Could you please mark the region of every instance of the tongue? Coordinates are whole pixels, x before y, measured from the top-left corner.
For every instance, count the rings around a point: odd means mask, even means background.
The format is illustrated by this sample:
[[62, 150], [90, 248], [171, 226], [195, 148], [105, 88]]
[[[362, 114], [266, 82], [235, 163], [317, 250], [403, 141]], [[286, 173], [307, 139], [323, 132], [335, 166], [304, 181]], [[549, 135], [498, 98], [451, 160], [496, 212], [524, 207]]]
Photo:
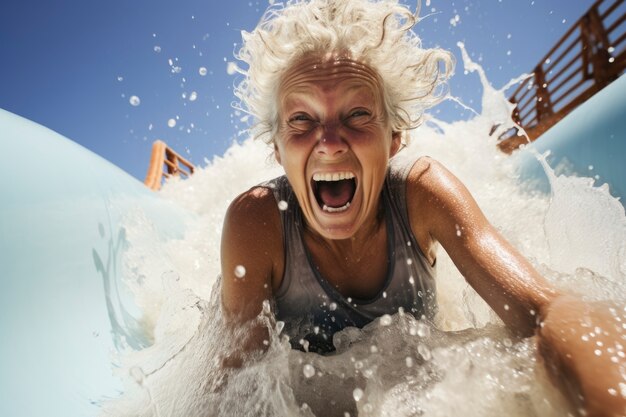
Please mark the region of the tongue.
[[317, 183], [317, 187], [320, 198], [325, 205], [335, 208], [342, 207], [351, 200], [354, 191], [353, 188], [353, 180], [342, 180], [340, 181], [321, 181]]

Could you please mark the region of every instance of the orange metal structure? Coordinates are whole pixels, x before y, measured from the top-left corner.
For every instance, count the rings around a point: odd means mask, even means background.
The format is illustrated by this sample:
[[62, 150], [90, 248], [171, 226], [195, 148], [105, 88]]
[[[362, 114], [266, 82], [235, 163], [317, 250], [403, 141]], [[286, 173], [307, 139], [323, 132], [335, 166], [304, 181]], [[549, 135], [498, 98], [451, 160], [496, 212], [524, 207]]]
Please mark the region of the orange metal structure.
[[[545, 56], [535, 68], [530, 78], [519, 86], [509, 100], [517, 105], [512, 117], [526, 132], [530, 140], [534, 140], [574, 109], [621, 75], [626, 68], [626, 6], [623, 0], [606, 1], [598, 0], [592, 6], [566, 33], [560, 40]], [[510, 153], [522, 144], [527, 143], [527, 138], [518, 135], [516, 130], [506, 133], [497, 146], [506, 153]]]
[[150, 188], [156, 191], [160, 189], [163, 179], [168, 178], [173, 175], [178, 176], [182, 175], [185, 177], [192, 175], [195, 169], [194, 165], [167, 146], [165, 142], [158, 140], [153, 143], [150, 163], [144, 184]]

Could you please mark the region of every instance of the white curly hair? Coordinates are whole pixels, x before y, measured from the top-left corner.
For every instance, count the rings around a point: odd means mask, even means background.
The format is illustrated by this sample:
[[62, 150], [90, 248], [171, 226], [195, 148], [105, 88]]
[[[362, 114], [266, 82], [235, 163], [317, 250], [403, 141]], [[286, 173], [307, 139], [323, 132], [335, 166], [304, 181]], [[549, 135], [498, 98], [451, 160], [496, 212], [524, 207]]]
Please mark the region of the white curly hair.
[[245, 77], [235, 88], [235, 95], [241, 102], [234, 106], [253, 116], [257, 120], [252, 129], [253, 137], [259, 137], [268, 143], [273, 143], [278, 132], [278, 88], [282, 75], [300, 58], [306, 55], [318, 53], [322, 55], [332, 51], [347, 51], [352, 59], [366, 64], [376, 72], [381, 80], [385, 109], [393, 130], [399, 132], [415, 128], [421, 123], [424, 111], [441, 101], [446, 93], [446, 82], [453, 72], [454, 60], [452, 53], [439, 49], [423, 49], [419, 38], [412, 29], [419, 20], [419, 3], [415, 14], [397, 0], [291, 0], [284, 4], [275, 4], [269, 7], [253, 32], [242, 32], [243, 44], [236, 57], [248, 67], [239, 70]]

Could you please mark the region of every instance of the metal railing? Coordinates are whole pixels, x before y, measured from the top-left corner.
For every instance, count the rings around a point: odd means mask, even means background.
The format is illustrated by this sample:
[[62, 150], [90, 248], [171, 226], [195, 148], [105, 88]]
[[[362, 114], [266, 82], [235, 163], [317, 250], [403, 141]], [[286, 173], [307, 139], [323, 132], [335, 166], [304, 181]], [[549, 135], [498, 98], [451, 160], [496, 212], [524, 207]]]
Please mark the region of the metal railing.
[[150, 163], [144, 184], [155, 191], [159, 190], [164, 180], [173, 176], [181, 176], [188, 177], [193, 174], [195, 167], [191, 163], [167, 146], [165, 142], [158, 140], [153, 143]]
[[[617, 78], [623, 73], [626, 67], [626, 6], [623, 0], [606, 1], [598, 0], [591, 7], [566, 33], [559, 41], [545, 56], [535, 68], [530, 78], [520, 85], [508, 100], [517, 105], [512, 115], [515, 122], [525, 130], [530, 140], [534, 140], [578, 106]], [[517, 128], [504, 134], [497, 146], [508, 154], [527, 141], [525, 137], [517, 135]]]

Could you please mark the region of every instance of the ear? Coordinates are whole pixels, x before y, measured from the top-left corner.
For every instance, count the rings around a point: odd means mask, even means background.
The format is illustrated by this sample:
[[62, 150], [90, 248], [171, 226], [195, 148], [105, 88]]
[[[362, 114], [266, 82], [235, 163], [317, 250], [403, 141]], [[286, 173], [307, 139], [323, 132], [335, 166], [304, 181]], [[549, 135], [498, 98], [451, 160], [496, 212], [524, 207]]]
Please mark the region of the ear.
[[390, 150], [390, 157], [392, 157], [397, 154], [397, 152], [401, 149], [402, 143], [403, 132], [399, 131], [394, 131], [396, 132], [392, 132], [392, 138]]
[[282, 165], [281, 159], [280, 152], [278, 148], [276, 143], [274, 143], [274, 156], [278, 164]]

